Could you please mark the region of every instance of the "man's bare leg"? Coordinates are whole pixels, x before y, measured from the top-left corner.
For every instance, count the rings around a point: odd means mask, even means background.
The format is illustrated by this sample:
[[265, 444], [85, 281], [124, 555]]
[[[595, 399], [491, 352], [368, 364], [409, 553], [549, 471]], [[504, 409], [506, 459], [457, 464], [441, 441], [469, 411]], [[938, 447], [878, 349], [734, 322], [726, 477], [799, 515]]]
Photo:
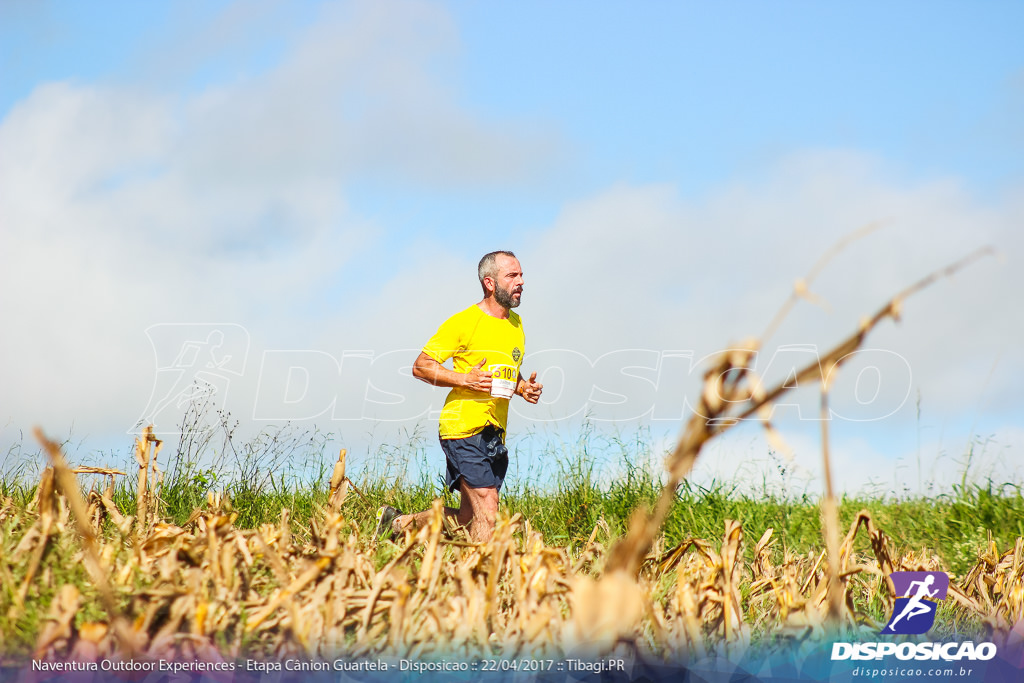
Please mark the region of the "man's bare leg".
[[[479, 542], [489, 541], [493, 534], [499, 499], [497, 488], [493, 487], [471, 488], [461, 478], [460, 483], [460, 505], [458, 509], [445, 507], [444, 513], [447, 517], [454, 518], [459, 525], [467, 528], [472, 540]], [[432, 516], [432, 511], [429, 510], [414, 514], [401, 515], [394, 520], [392, 529], [399, 532], [409, 529], [416, 530], [426, 525]]]
[[460, 483], [460, 507], [458, 517], [459, 523], [468, 528], [471, 539], [477, 542], [485, 542], [490, 540], [493, 535], [499, 500], [498, 490], [494, 487], [473, 488], [468, 486], [463, 479]]
[[[397, 532], [403, 532], [408, 529], [414, 531], [420, 529], [428, 524], [433, 513], [433, 510], [427, 510], [413, 514], [407, 514], [396, 517], [392, 524], [392, 529]], [[445, 507], [444, 512], [445, 517], [458, 520], [460, 516], [460, 509]], [[461, 525], [461, 521], [457, 522]]]

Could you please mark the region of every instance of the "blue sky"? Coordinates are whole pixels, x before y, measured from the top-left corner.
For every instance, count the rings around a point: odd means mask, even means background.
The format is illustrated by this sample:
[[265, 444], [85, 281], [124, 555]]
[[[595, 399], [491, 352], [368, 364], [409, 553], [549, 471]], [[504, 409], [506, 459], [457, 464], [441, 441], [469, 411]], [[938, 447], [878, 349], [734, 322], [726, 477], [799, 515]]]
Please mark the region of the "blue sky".
[[[523, 307], [530, 345], [550, 379], [549, 405], [516, 414], [522, 432], [574, 433], [581, 411], [610, 415], [609, 430], [650, 426], [658, 450], [672, 441], [680, 425], [643, 414], [648, 387], [672, 405], [694, 392], [699, 371], [661, 378], [656, 363], [631, 379], [629, 365], [688, 350], [696, 360], [762, 330], [793, 284], [842, 235], [875, 220], [885, 227], [841, 253], [813, 288], [829, 307], [801, 304], [766, 350], [759, 370], [786, 373], [773, 359], [777, 344], [828, 346], [901, 287], [984, 244], [1001, 254], [909, 301], [903, 323], [878, 330], [870, 353], [837, 384], [839, 414], [879, 408], [870, 422], [836, 419], [833, 432], [844, 487], [906, 486], [900, 472], [922, 455], [940, 480], [972, 443], [982, 443], [997, 477], [1018, 478], [1024, 435], [1019, 391], [1024, 312], [1011, 295], [1020, 290], [1024, 204], [1024, 8], [1018, 3], [733, 3], [719, 8], [696, 3], [264, 2], [10, 3], [0, 7], [0, 218], [7, 247], [0, 259], [0, 316], [9, 330], [0, 362], [3, 393], [0, 438], [5, 451], [36, 423], [75, 440], [83, 458], [122, 447], [127, 431], [158, 399], [179, 346], [218, 327], [245, 365], [218, 375], [227, 407], [252, 431], [277, 421], [257, 416], [269, 399], [297, 422], [333, 433], [333, 443], [373, 452], [366, 433], [385, 440], [419, 423], [432, 430], [429, 409], [396, 411], [387, 400], [428, 407], [443, 397], [400, 373], [443, 318], [476, 300], [475, 261], [492, 248], [514, 248], [528, 277]], [[706, 455], [697, 476], [722, 476], [761, 459], [767, 447], [754, 428]], [[817, 423], [782, 418], [779, 427], [811, 480], [817, 470]], [[378, 362], [351, 381], [343, 357], [368, 350]], [[272, 372], [282, 351], [311, 366], [294, 376]], [[324, 358], [341, 363], [340, 379], [325, 376]], [[812, 407], [816, 394], [804, 388], [798, 401]]]

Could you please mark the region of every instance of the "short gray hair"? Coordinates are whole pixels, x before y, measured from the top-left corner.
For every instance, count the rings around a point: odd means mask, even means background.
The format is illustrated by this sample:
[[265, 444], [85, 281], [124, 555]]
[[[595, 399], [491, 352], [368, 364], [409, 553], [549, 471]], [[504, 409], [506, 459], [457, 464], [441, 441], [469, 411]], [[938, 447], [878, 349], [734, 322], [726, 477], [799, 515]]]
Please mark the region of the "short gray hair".
[[480, 260], [478, 266], [478, 278], [486, 296], [487, 291], [483, 283], [484, 278], [489, 277], [493, 279], [497, 279], [496, 257], [499, 255], [505, 255], [513, 258], [517, 258], [513, 252], [505, 250], [499, 250], [485, 254]]

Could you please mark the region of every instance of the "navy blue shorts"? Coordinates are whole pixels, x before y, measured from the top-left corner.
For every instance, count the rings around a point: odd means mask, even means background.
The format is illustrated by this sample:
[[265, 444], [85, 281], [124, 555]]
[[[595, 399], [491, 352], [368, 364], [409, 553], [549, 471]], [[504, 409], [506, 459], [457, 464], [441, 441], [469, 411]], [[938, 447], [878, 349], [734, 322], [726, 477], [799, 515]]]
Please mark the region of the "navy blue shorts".
[[503, 442], [503, 431], [489, 424], [483, 431], [463, 439], [440, 439], [441, 446], [446, 456], [446, 484], [451, 491], [458, 491], [460, 487], [460, 480], [464, 480], [469, 487], [474, 488], [494, 487], [500, 491], [508, 468], [508, 451]]

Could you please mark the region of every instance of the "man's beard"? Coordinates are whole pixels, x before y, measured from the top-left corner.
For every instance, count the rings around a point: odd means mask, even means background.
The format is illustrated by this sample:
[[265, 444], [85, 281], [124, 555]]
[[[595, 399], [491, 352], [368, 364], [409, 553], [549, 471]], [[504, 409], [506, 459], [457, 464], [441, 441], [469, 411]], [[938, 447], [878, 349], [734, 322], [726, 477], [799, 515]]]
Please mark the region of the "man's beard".
[[495, 289], [494, 298], [498, 304], [507, 309], [515, 308], [520, 304], [521, 300], [514, 299], [511, 290], [503, 289], [499, 284], [495, 283]]

